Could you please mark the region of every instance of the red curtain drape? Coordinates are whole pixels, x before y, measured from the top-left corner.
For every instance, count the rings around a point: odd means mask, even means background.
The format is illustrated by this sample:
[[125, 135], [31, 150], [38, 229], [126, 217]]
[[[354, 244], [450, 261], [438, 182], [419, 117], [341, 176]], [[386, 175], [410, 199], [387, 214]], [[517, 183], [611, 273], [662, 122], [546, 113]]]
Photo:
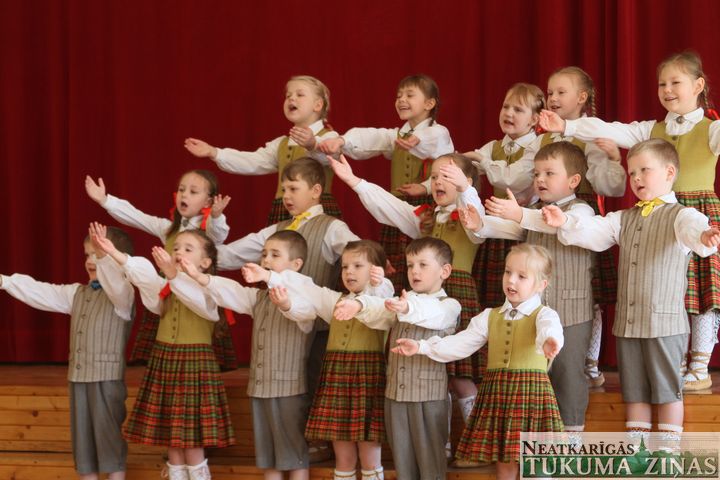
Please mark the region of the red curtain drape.
[[[397, 82], [408, 73], [425, 72], [436, 79], [441, 89], [440, 122], [449, 128], [458, 151], [467, 151], [501, 136], [496, 118], [505, 92], [513, 82], [526, 81], [545, 87], [548, 74], [561, 66], [576, 64], [587, 70], [596, 81], [600, 117], [625, 121], [663, 117], [656, 93], [655, 65], [667, 54], [691, 47], [703, 56], [709, 80], [720, 79], [720, 64], [712, 47], [720, 16], [720, 4], [711, 0], [687, 2], [648, 0], [555, 0], [537, 1], [504, 0], [323, 2], [317, 0], [268, 2], [176, 0], [170, 1], [0, 0], [0, 140], [1, 204], [6, 206], [4, 235], [0, 235], [0, 273], [24, 272], [42, 280], [59, 283], [84, 282], [82, 241], [89, 221], [113, 222], [84, 192], [83, 176], [103, 177], [110, 193], [126, 198], [148, 213], [166, 214], [178, 177], [186, 170], [199, 167], [217, 170], [212, 162], [192, 158], [182, 147], [184, 137], [196, 136], [216, 145], [252, 150], [289, 129], [281, 107], [284, 84], [292, 74], [311, 74], [323, 80], [332, 90], [330, 122], [340, 132], [354, 126], [398, 126], [393, 104]], [[0, 362], [65, 361], [69, 318], [33, 310], [0, 294]], [[222, 191], [234, 197], [227, 211], [234, 239], [263, 226], [274, 190], [276, 176], [247, 178], [219, 172]], [[351, 191], [338, 183], [334, 190], [354, 232], [363, 237], [377, 238], [378, 228]], [[361, 176], [387, 186], [388, 160], [377, 159], [353, 164]], [[236, 345], [246, 359], [250, 320], [244, 318], [234, 329]], [[134, 231], [138, 253], [146, 255], [157, 240]], [[633, 203], [628, 193], [624, 199], [607, 199], [610, 211]], [[604, 363], [614, 363], [611, 344], [604, 352]]]

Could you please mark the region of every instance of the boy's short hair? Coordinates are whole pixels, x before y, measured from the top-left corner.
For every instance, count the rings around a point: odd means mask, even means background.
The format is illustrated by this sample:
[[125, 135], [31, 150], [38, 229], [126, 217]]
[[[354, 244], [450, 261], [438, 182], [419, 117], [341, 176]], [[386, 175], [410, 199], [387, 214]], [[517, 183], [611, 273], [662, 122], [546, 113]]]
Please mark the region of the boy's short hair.
[[547, 144], [540, 149], [535, 156], [534, 161], [551, 159], [561, 159], [569, 177], [578, 174], [584, 179], [587, 171], [587, 165], [585, 155], [582, 149], [573, 143], [566, 141], [560, 141]]
[[475, 185], [477, 182], [479, 176], [478, 171], [472, 160], [464, 155], [455, 152], [441, 155], [437, 157], [435, 161], [442, 159], [447, 159], [451, 160], [461, 169], [465, 176], [471, 179], [471, 185]]
[[273, 240], [281, 241], [287, 245], [289, 260], [301, 259], [304, 262], [306, 260], [308, 247], [305, 238], [297, 232], [293, 230], [279, 230], [268, 237], [266, 241]]
[[311, 189], [318, 183], [324, 190], [325, 182], [325, 173], [321, 164], [313, 158], [307, 157], [303, 157], [294, 160], [283, 169], [281, 177], [281, 182], [286, 180], [293, 181], [305, 181]]
[[[120, 228], [112, 226], [107, 226], [106, 237], [112, 242], [116, 249], [131, 256], [134, 255], [134, 245], [131, 237], [127, 232]], [[91, 240], [88, 234], [83, 241], [86, 242], [90, 242]]]
[[365, 255], [369, 263], [376, 266], [385, 267], [387, 259], [386, 254], [382, 246], [377, 242], [370, 240], [360, 240], [348, 242], [343, 251], [343, 255], [346, 253], [361, 253]]
[[663, 165], [673, 165], [678, 172], [679, 170], [679, 156], [676, 149], [672, 144], [665, 140], [660, 138], [653, 138], [636, 144], [630, 149], [627, 155], [627, 159], [645, 152], [651, 152], [655, 158], [661, 161]]
[[442, 265], [448, 264], [452, 264], [453, 258], [453, 252], [448, 243], [440, 239], [432, 237], [422, 237], [411, 241], [406, 248], [405, 253], [407, 255], [415, 255], [426, 249], [431, 249], [436, 254], [438, 262]]

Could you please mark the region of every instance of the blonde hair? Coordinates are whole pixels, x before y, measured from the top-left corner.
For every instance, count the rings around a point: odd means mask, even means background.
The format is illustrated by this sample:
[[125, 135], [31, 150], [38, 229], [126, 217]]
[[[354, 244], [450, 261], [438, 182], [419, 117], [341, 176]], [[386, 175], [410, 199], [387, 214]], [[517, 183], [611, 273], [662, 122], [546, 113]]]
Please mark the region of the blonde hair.
[[568, 66], [557, 70], [551, 74], [550, 78], [557, 75], [565, 75], [574, 76], [578, 82], [579, 90], [586, 93], [588, 97], [583, 108], [583, 113], [592, 117], [596, 116], [596, 93], [593, 81], [589, 74], [579, 67], [575, 66]]
[[548, 249], [544, 247], [527, 243], [522, 243], [512, 247], [505, 260], [515, 254], [523, 254], [527, 255], [527, 266], [529, 271], [533, 272], [537, 283], [545, 280], [549, 281], [552, 275], [553, 265], [552, 257]]
[[545, 96], [543, 91], [536, 85], [525, 83], [516, 83], [506, 92], [506, 99], [511, 100], [516, 100], [530, 108], [534, 114], [539, 114], [545, 107]]
[[698, 106], [708, 111], [714, 107], [709, 95], [710, 93], [709, 82], [703, 70], [702, 61], [699, 55], [693, 51], [687, 50], [682, 52], [671, 55], [663, 60], [657, 67], [657, 76], [659, 77], [664, 68], [671, 65], [676, 65], [683, 71], [696, 80], [703, 77], [705, 83], [704, 88], [698, 96]]
[[320, 112], [320, 116], [324, 121], [327, 117], [330, 109], [330, 93], [328, 87], [321, 81], [313, 76], [305, 75], [297, 75], [290, 78], [286, 84], [286, 88], [289, 83], [293, 81], [298, 81], [306, 83], [312, 87], [313, 91], [323, 102], [323, 106]]

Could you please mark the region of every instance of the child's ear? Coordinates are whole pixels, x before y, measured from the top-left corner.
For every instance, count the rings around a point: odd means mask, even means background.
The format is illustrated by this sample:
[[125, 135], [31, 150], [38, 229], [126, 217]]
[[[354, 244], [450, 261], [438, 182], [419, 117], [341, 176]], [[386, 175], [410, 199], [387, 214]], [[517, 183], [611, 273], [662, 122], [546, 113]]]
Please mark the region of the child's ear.
[[670, 181], [670, 180], [674, 180], [677, 174], [677, 168], [672, 164], [668, 164], [666, 168], [667, 176], [667, 180]]
[[704, 90], [705, 86], [705, 79], [701, 77], [700, 77], [695, 80], [694, 84], [693, 93], [694, 95], [698, 95]]
[[437, 104], [437, 103], [436, 99], [432, 98], [428, 99], [426, 99], [425, 102], [424, 107], [426, 111], [431, 111]]
[[587, 91], [581, 91], [579, 95], [579, 103], [583, 104], [584, 105], [587, 101], [589, 96]]
[[311, 190], [312, 196], [314, 199], [318, 199], [321, 197], [323, 188], [320, 184], [316, 184], [312, 186]]
[[201, 261], [199, 266], [203, 272], [207, 271], [211, 266], [212, 264], [212, 260], [208, 257], [204, 257]]
[[316, 112], [321, 112], [324, 106], [324, 102], [322, 98], [316, 98], [313, 105], [313, 111]]
[[535, 126], [536, 126], [539, 121], [539, 113], [533, 113], [533, 114], [531, 117], [531, 121], [530, 125], [534, 127]]
[[538, 287], [538, 291], [541, 292], [545, 290], [548, 285], [548, 280], [546, 279], [544, 279], [540, 281]]
[[449, 264], [444, 264], [441, 269], [441, 277], [444, 281], [445, 280], [451, 275], [452, 269], [452, 265], [448, 263]]
[[204, 208], [209, 208], [213, 206], [214, 200], [213, 196], [209, 195], [205, 203]]
[[581, 174], [577, 173], [569, 177], [569, 185], [571, 189], [575, 190], [578, 186], [580, 183], [582, 179]]
[[291, 267], [293, 271], [298, 272], [301, 270], [304, 263], [303, 259], [298, 257], [298, 258], [292, 260], [291, 263]]

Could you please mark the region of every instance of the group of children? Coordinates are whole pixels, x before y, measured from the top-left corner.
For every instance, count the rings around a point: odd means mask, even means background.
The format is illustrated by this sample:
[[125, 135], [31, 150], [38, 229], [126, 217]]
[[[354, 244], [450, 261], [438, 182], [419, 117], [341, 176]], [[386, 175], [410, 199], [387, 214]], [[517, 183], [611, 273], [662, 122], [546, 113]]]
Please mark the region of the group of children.
[[[498, 478], [518, 478], [519, 432], [583, 431], [589, 385], [603, 382], [597, 366], [601, 328], [600, 305], [616, 302], [615, 334], [628, 431], [650, 431], [651, 404], [659, 404], [658, 429], [676, 437], [683, 430], [682, 390], [710, 386], [707, 365], [717, 334], [720, 287], [716, 249], [720, 239], [718, 201], [713, 188], [720, 124], [703, 117], [708, 98], [699, 57], [687, 52], [666, 59], [658, 69], [660, 102], [669, 110], [665, 121], [612, 125], [593, 118], [595, 94], [591, 78], [577, 66], [560, 69], [548, 80], [547, 99], [539, 87], [522, 83], [512, 86], [504, 99], [499, 119], [504, 138], [462, 155], [455, 152], [448, 130], [437, 123], [440, 90], [430, 77], [415, 74], [400, 81], [395, 107], [403, 125], [397, 129], [353, 128], [341, 137], [324, 123], [329, 109], [329, 91], [321, 81], [307, 75], [288, 81], [283, 113], [293, 125], [289, 132], [252, 153], [219, 148], [189, 137], [184, 144], [194, 156], [212, 158], [222, 170], [247, 175], [280, 174], [267, 227], [226, 245], [229, 230], [223, 212], [231, 198], [220, 195], [214, 174], [194, 169], [180, 178], [170, 220], [148, 215], [108, 193], [102, 179], [85, 178], [87, 194], [118, 221], [155, 235], [165, 244], [151, 251], [158, 271], [147, 258], [132, 256], [132, 243], [122, 230], [93, 223], [84, 242], [89, 285], [49, 285], [19, 274], [0, 277], [0, 288], [34, 307], [72, 314], [69, 371], [74, 455], [79, 478], [96, 479], [101, 471], [118, 480], [125, 477], [126, 440], [168, 447], [167, 475], [174, 480], [211, 478], [204, 450], [235, 443], [220, 367], [232, 364], [228, 309], [254, 317], [249, 381], [257, 464], [269, 479], [308, 479], [310, 455], [333, 443], [336, 479], [356, 479], [358, 462], [362, 479], [382, 479], [381, 444], [388, 440], [399, 479], [446, 478], [451, 391], [467, 424], [455, 452], [457, 466], [495, 463]], [[125, 425], [124, 350], [134, 310], [134, 285], [147, 311], [141, 330], [152, 342], [138, 398]], [[335, 176], [348, 185], [383, 229], [379, 243], [359, 239], [342, 220], [330, 187]], [[359, 160], [382, 154], [390, 160], [391, 191], [356, 177], [346, 156]], [[617, 145], [626, 148], [630, 187], [639, 201], [635, 208], [601, 215], [598, 196], [623, 196], [627, 180]], [[477, 176], [484, 174], [496, 191], [482, 205]], [[249, 287], [215, 274], [240, 268]], [[619, 245], [618, 268], [607, 249]], [[691, 331], [690, 363], [685, 364]]]

